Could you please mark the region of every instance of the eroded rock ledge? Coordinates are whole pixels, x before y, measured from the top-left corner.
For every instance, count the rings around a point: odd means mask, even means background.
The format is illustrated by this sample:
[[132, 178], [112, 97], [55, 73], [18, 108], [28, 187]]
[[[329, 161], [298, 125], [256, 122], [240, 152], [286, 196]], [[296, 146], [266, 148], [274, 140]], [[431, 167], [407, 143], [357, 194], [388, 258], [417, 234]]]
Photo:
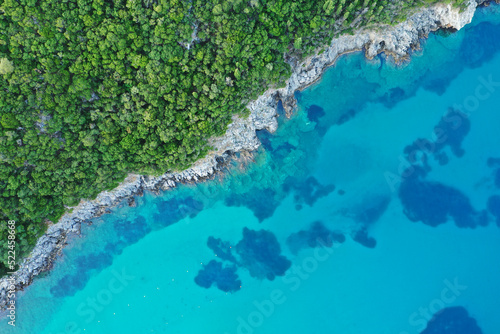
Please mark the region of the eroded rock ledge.
[[[411, 49], [418, 45], [420, 38], [426, 37], [429, 32], [442, 28], [460, 29], [471, 21], [477, 6], [483, 2], [472, 0], [463, 12], [449, 5], [440, 4], [421, 9], [404, 22], [397, 25], [362, 29], [355, 34], [342, 36], [333, 40], [323, 53], [312, 56], [293, 66], [293, 72], [284, 88], [268, 90], [256, 100], [249, 103], [250, 116], [245, 119], [235, 116], [224, 137], [214, 138], [211, 144], [215, 149], [187, 170], [176, 173], [167, 173], [158, 177], [130, 175], [114, 190], [102, 192], [95, 200], [82, 202], [69, 213], [65, 214], [58, 223], [50, 226], [45, 234], [39, 240], [28, 258], [24, 259], [18, 271], [11, 277], [18, 291], [32, 283], [34, 277], [42, 272], [50, 269], [66, 243], [69, 235], [80, 233], [81, 223], [103, 214], [109, 208], [132, 196], [147, 190], [163, 190], [174, 187], [178, 183], [200, 181], [220, 171], [225, 161], [229, 160], [233, 152], [256, 150], [260, 144], [255, 131], [265, 129], [273, 133], [277, 127], [277, 104], [281, 100], [288, 116], [297, 105], [293, 94], [296, 90], [305, 88], [318, 80], [326, 68], [334, 63], [339, 56], [348, 52], [364, 50], [367, 57], [372, 58], [383, 51], [399, 59], [406, 59]], [[4, 277], [0, 282], [0, 310], [5, 309], [7, 301], [7, 288], [10, 283]]]

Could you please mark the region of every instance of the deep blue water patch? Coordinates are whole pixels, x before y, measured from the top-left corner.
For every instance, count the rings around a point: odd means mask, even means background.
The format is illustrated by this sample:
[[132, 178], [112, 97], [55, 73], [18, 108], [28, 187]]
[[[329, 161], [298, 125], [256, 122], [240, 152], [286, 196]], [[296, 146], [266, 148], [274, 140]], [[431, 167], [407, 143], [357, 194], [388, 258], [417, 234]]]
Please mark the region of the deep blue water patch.
[[50, 289], [52, 296], [57, 297], [62, 297], [73, 296], [78, 291], [84, 288], [88, 281], [95, 272], [98, 272], [111, 265], [113, 261], [113, 254], [105, 252], [101, 252], [78, 257], [75, 261], [75, 268], [74, 273], [66, 275], [59, 280], [57, 284]]
[[51, 288], [51, 294], [55, 297], [61, 297], [72, 296], [78, 291], [84, 288], [90, 278], [96, 273], [112, 265], [114, 256], [121, 254], [126, 247], [137, 242], [145, 236], [152, 230], [146, 220], [143, 216], [139, 216], [133, 220], [118, 220], [114, 222], [113, 227], [118, 239], [116, 242], [109, 242], [103, 247], [104, 252], [93, 253], [86, 255], [80, 256], [74, 261], [75, 267], [73, 273], [68, 274], [61, 278], [55, 286]]
[[201, 287], [209, 289], [213, 284], [216, 284], [217, 288], [225, 292], [233, 292], [238, 291], [241, 287], [241, 281], [236, 273], [237, 269], [235, 265], [225, 266], [220, 262], [213, 260], [211, 260], [208, 264], [203, 267], [195, 278], [195, 283]]
[[276, 198], [276, 191], [272, 189], [268, 188], [261, 189], [261, 188], [254, 187], [247, 192], [242, 194], [232, 194], [224, 200], [227, 206], [233, 206], [237, 207], [244, 206], [251, 210], [256, 218], [261, 222], [273, 215], [280, 202]]
[[388, 108], [392, 108], [398, 103], [410, 97], [405, 91], [405, 90], [399, 87], [394, 87], [396, 88], [392, 88], [383, 95], [379, 100], [379, 102], [383, 104], [384, 106]]
[[[470, 131], [471, 125], [469, 118], [466, 114], [458, 110], [450, 108], [433, 129], [435, 139], [431, 140], [419, 138], [404, 148], [405, 159], [412, 165], [403, 173], [404, 177], [399, 188], [399, 197], [404, 208], [404, 212], [411, 221], [419, 221], [434, 227], [447, 222], [451, 217], [458, 227], [465, 227], [474, 228], [478, 226], [486, 226], [489, 222], [487, 210], [476, 211], [472, 206], [468, 197], [457, 189], [437, 182], [424, 180], [431, 169], [428, 160], [428, 155], [432, 155], [439, 165], [444, 165], [448, 163], [449, 159], [444, 150], [445, 147], [449, 147], [453, 154], [460, 159], [465, 153], [462, 147], [462, 142]], [[496, 164], [496, 159], [490, 158], [487, 164], [491, 166]]]
[[239, 287], [241, 283], [236, 284], [236, 270], [240, 268], [248, 270], [251, 276], [261, 280], [265, 279], [274, 280], [276, 276], [283, 276], [291, 265], [291, 263], [285, 256], [281, 255], [281, 247], [275, 236], [272, 232], [265, 230], [255, 231], [245, 227], [243, 230], [243, 237], [234, 247], [228, 242], [212, 236], [208, 237], [207, 246], [214, 251], [214, 256], [231, 265], [226, 268], [222, 268], [222, 262], [215, 262], [219, 264], [213, 264], [212, 261], [200, 271], [195, 282], [200, 286], [208, 288], [215, 282], [220, 289], [224, 291], [237, 291], [235, 290], [223, 290], [217, 282], [221, 282], [221, 286], [225, 289], [229, 287], [233, 288], [237, 285]]
[[304, 180], [294, 177], [288, 177], [285, 181], [283, 186], [283, 190], [287, 193], [294, 192], [294, 200], [296, 204], [300, 206], [304, 203], [310, 206], [313, 206], [315, 202], [319, 199], [328, 195], [335, 190], [335, 186], [332, 184], [328, 185], [324, 185], [320, 184], [318, 180], [311, 176]]
[[277, 106], [277, 114], [280, 116], [285, 116], [286, 112], [283, 106], [283, 104], [281, 100], [279, 100]]
[[235, 263], [237, 263], [237, 259], [233, 256], [232, 251], [232, 246], [230, 243], [219, 238], [215, 238], [212, 236], [210, 236], [207, 241], [207, 245], [217, 256], [218, 257], [223, 260], [228, 261]]
[[404, 152], [407, 161], [411, 164], [420, 164], [425, 167], [428, 172], [430, 169], [427, 159], [428, 154], [433, 156], [436, 161], [441, 165], [447, 164], [449, 159], [443, 149], [448, 146], [456, 157], [462, 157], [465, 153], [461, 146], [464, 139], [469, 132], [471, 127], [469, 118], [463, 112], [453, 109], [449, 109], [434, 128], [435, 139], [431, 140], [422, 138], [415, 140], [412, 144], [405, 147]]
[[376, 244], [376, 240], [368, 235], [368, 232], [366, 227], [362, 227], [362, 228], [356, 231], [353, 236], [353, 240], [358, 243], [368, 248], [375, 248], [377, 243]]
[[[424, 79], [417, 85], [428, 91], [433, 92], [439, 96], [443, 95], [454, 79], [463, 71], [464, 67], [462, 66], [444, 66], [438, 69], [433, 69], [435, 70], [426, 72]], [[441, 44], [442, 47], [447, 48], [446, 44], [444, 44], [441, 40], [433, 38], [433, 36], [428, 37], [433, 39], [437, 43]]]
[[352, 108], [346, 111], [347, 112], [342, 113], [337, 122], [338, 125], [341, 125], [345, 123], [355, 117], [356, 113], [357, 115], [356, 109]]
[[[426, 139], [416, 139], [412, 144], [405, 147], [404, 152], [405, 158], [407, 162], [414, 166], [420, 167], [419, 172], [425, 175], [432, 170], [428, 162], [428, 157], [427, 153], [433, 152], [434, 143]], [[407, 168], [407, 172], [413, 173], [413, 167]]]
[[[500, 33], [500, 25], [483, 22], [471, 28], [465, 27], [468, 31], [461, 42], [458, 50], [451, 48], [442, 38], [432, 35], [428, 38], [435, 43], [441, 44], [443, 48], [454, 52], [448, 55], [449, 60], [441, 66], [434, 68], [430, 71], [421, 71], [412, 81], [402, 82], [402, 86], [393, 86], [375, 83], [369, 78], [363, 77], [365, 71], [370, 72], [363, 66], [366, 60], [362, 55], [350, 57], [349, 72], [343, 72], [339, 65], [336, 79], [358, 79], [362, 76], [362, 80], [351, 80], [359, 85], [358, 90], [364, 85], [362, 90], [365, 94], [357, 100], [349, 101], [349, 105], [340, 107], [335, 110], [335, 114], [341, 115], [337, 123], [342, 124], [348, 121], [364, 108], [367, 102], [373, 102], [380, 103], [387, 107], [392, 108], [402, 101], [414, 96], [421, 87], [440, 95], [444, 94], [450, 84], [464, 69], [477, 67], [490, 60], [500, 51], [500, 41], [498, 37]], [[306, 99], [312, 95], [305, 92], [296, 91], [295, 96], [299, 104], [310, 105], [311, 100]], [[378, 69], [382, 71], [389, 66], [385, 55], [381, 54], [375, 58], [374, 62], [379, 62]], [[321, 126], [331, 126], [325, 123]], [[444, 156], [440, 161], [445, 162]], [[350, 74], [356, 72], [356, 76]]]
[[440, 96], [443, 95], [450, 84], [453, 78], [448, 77], [446, 78], [440, 77], [434, 79], [430, 78], [423, 84], [423, 88], [427, 90], [435, 93]]
[[500, 196], [496, 195], [492, 196], [488, 199], [487, 207], [490, 213], [496, 218], [496, 222], [499, 227], [500, 227]]
[[468, 197], [455, 188], [436, 182], [422, 180], [420, 176], [426, 174], [419, 167], [415, 167], [414, 172], [402, 181], [399, 191], [399, 197], [404, 208], [405, 215], [412, 221], [420, 221], [426, 224], [434, 227], [447, 222], [448, 218], [452, 218], [457, 226], [462, 228], [466, 227], [473, 228], [477, 226], [484, 226], [488, 224], [488, 219], [485, 211], [477, 212], [472, 206]]
[[450, 108], [445, 115], [441, 118], [439, 123], [434, 127], [434, 134], [436, 135], [437, 139], [435, 143], [437, 152], [441, 151], [444, 147], [449, 146], [456, 157], [462, 157], [465, 152], [464, 151], [461, 146], [464, 139], [469, 132], [471, 127], [470, 120], [466, 114], [458, 110], [452, 109]]
[[288, 156], [292, 151], [296, 149], [297, 148], [287, 142], [285, 142], [276, 148], [272, 153], [273, 158], [279, 160], [277, 161], [282, 160]]
[[496, 167], [500, 166], [500, 158], [496, 158], [490, 157], [487, 159], [487, 163], [488, 167]]
[[164, 201], [158, 202], [157, 207], [159, 212], [153, 216], [155, 223], [161, 227], [165, 227], [175, 223], [187, 217], [194, 218], [197, 214], [203, 210], [203, 203], [197, 200], [192, 197], [187, 197], [183, 198], [174, 198]]
[[468, 31], [469, 32], [463, 36], [465, 36], [460, 48], [459, 55], [461, 60], [467, 67], [474, 68], [480, 67], [484, 63], [492, 59], [499, 50], [500, 52], [500, 40], [498, 37], [500, 34], [500, 25], [495, 25], [488, 22], [483, 22]]
[[275, 147], [272, 140], [272, 135], [269, 131], [265, 130], [256, 131], [257, 136], [263, 147], [274, 159], [279, 161], [283, 159], [291, 153], [291, 152], [297, 148], [287, 142], [282, 143]]
[[305, 109], [307, 117], [310, 121], [315, 123], [314, 130], [307, 134], [303, 133], [299, 138], [302, 145], [301, 150], [303, 152], [309, 151], [304, 147], [304, 143], [307, 147], [314, 146], [313, 142], [319, 142], [326, 134], [331, 126], [330, 121], [324, 108], [316, 104], [312, 104]]
[[356, 221], [365, 225], [371, 224], [377, 221], [383, 214], [386, 210], [390, 202], [390, 196], [376, 196], [364, 202], [360, 211], [356, 213], [355, 218]]
[[105, 252], [115, 255], [119, 255], [123, 252], [124, 248], [126, 248], [128, 244], [124, 241], [123, 240], [119, 240], [119, 241], [111, 243], [112, 242], [107, 243], [104, 248]]
[[342, 243], [345, 241], [345, 237], [342, 233], [331, 231], [325, 227], [323, 223], [319, 221], [313, 222], [308, 230], [300, 230], [299, 232], [291, 234], [286, 241], [288, 247], [293, 254], [297, 254], [300, 250], [305, 248], [326, 247], [332, 247], [336, 243]]
[[151, 228], [144, 217], [138, 216], [134, 221], [124, 220], [119, 220], [114, 223], [114, 228], [118, 236], [124, 239], [127, 244], [131, 244], [135, 243], [141, 239], [151, 231]]
[[425, 330], [420, 333], [422, 334], [482, 334], [482, 331], [474, 318], [470, 317], [467, 311], [464, 307], [450, 307], [442, 310], [435, 314], [431, 320], [429, 321]]
[[271, 137], [272, 139], [272, 134], [268, 131], [264, 129], [265, 130], [257, 130], [256, 133], [257, 137], [259, 140], [262, 146], [267, 151], [272, 152], [273, 150], [272, 142]]
[[321, 117], [325, 116], [325, 112], [323, 108], [317, 105], [310, 105], [306, 110], [308, 119], [314, 122], [319, 123]]
[[84, 288], [88, 280], [87, 275], [66, 275], [58, 281], [57, 285], [52, 287], [50, 291], [53, 297], [63, 297], [72, 296], [78, 291]]
[[[500, 50], [500, 42], [498, 38], [500, 31], [500, 25], [495, 25], [484, 21], [467, 32], [463, 41], [457, 54], [458, 61], [462, 66], [445, 66], [440, 70], [427, 72], [424, 80], [420, 84], [424, 89], [435, 92], [436, 94], [441, 95], [445, 92], [450, 83], [460, 74], [464, 68], [477, 68], [493, 58]], [[443, 41], [439, 42], [444, 46]], [[467, 26], [465, 29], [469, 29]]]
[[291, 263], [286, 257], [281, 255], [281, 249], [276, 237], [272, 232], [265, 230], [255, 231], [245, 227], [243, 230], [243, 238], [236, 246], [236, 251], [240, 258], [240, 264], [248, 270], [251, 276], [255, 278], [273, 280], [277, 276], [283, 276], [291, 265]]
[[487, 163], [488, 167], [493, 168], [495, 168], [494, 173], [494, 183], [497, 188], [500, 188], [500, 159], [498, 158], [494, 158], [490, 157], [489, 159], [488, 157]]

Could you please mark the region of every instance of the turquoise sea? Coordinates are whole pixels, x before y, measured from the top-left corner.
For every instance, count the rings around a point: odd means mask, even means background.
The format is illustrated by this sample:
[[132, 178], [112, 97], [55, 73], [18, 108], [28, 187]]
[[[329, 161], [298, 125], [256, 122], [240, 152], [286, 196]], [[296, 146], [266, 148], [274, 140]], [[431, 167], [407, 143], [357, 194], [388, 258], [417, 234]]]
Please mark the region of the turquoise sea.
[[241, 156], [223, 174], [198, 185], [187, 185], [159, 194], [146, 193], [136, 199], [138, 207], [128, 207], [126, 203], [82, 228], [82, 237], [73, 238], [54, 268], [18, 294], [16, 328], [7, 325], [7, 319], [0, 319], [0, 333], [55, 334], [100, 333], [317, 334], [329, 333], [350, 334], [496, 334], [500, 333], [500, 62], [500, 6], [479, 9], [472, 24], [457, 33], [441, 32], [431, 35], [413, 55], [411, 62], [396, 66], [383, 55], [368, 62], [360, 52], [343, 56], [317, 84], [297, 94], [299, 108], [292, 118], [279, 117], [280, 127], [276, 133], [259, 132], [263, 145], [250, 161]]

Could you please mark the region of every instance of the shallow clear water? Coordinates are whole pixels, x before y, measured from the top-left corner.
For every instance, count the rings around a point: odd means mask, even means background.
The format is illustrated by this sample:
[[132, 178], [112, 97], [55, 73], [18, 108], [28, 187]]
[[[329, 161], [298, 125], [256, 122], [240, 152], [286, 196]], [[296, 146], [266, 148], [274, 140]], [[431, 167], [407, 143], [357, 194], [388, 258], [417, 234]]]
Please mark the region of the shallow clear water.
[[[499, 334], [500, 229], [495, 217], [500, 215], [500, 159], [500, 115], [497, 111], [500, 100], [500, 8], [480, 9], [472, 24], [456, 34], [432, 34], [408, 64], [393, 66], [381, 56], [369, 62], [359, 53], [343, 56], [324, 76], [319, 83], [298, 94], [299, 110], [290, 120], [282, 120], [277, 133], [259, 132], [263, 145], [250, 164], [241, 157], [224, 175], [201, 184], [186, 186], [157, 195], [149, 193], [135, 199], [139, 205], [133, 209], [125, 205], [83, 227], [83, 238], [74, 239], [54, 268], [18, 296], [16, 329], [1, 321], [0, 333], [330, 333], [410, 334], [423, 332], [433, 314], [444, 309], [423, 333], [475, 333], [478, 325], [484, 334]], [[460, 326], [460, 330], [449, 329], [451, 324]]]

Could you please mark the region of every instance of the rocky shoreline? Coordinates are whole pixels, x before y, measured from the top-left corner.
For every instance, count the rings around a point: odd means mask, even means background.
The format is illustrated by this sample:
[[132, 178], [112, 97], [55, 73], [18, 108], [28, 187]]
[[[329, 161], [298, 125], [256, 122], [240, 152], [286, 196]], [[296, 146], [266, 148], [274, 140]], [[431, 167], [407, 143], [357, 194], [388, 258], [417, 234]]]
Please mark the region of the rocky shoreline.
[[154, 191], [163, 190], [175, 187], [177, 183], [197, 182], [207, 178], [222, 170], [225, 162], [231, 159], [234, 152], [251, 151], [255, 150], [261, 145], [256, 135], [256, 131], [265, 129], [273, 133], [277, 128], [277, 106], [280, 100], [288, 116], [296, 106], [294, 91], [303, 89], [319, 80], [326, 68], [334, 63], [339, 56], [351, 52], [364, 50], [366, 57], [370, 59], [382, 52], [392, 55], [397, 60], [407, 59], [411, 50], [418, 47], [420, 39], [426, 37], [429, 32], [442, 28], [460, 29], [471, 21], [477, 6], [485, 1], [472, 0], [466, 9], [461, 12], [450, 5], [440, 4], [421, 9], [403, 22], [395, 26], [362, 29], [353, 35], [344, 35], [334, 39], [321, 54], [309, 57], [299, 63], [292, 64], [293, 72], [284, 88], [268, 90], [256, 100], [247, 104], [251, 114], [246, 118], [235, 116], [224, 137], [215, 138], [210, 142], [214, 150], [187, 170], [176, 173], [167, 173], [158, 177], [150, 177], [131, 174], [114, 190], [102, 192], [95, 200], [83, 201], [70, 212], [65, 214], [57, 223], [50, 226], [47, 231], [38, 241], [30, 256], [24, 259], [19, 269], [10, 277], [11, 281], [7, 281], [7, 277], [0, 279], [0, 311], [6, 308], [7, 300], [7, 288], [13, 281], [18, 291], [30, 285], [35, 276], [50, 269], [65, 245], [69, 235], [80, 233], [81, 223], [106, 213], [109, 208], [146, 190]]

